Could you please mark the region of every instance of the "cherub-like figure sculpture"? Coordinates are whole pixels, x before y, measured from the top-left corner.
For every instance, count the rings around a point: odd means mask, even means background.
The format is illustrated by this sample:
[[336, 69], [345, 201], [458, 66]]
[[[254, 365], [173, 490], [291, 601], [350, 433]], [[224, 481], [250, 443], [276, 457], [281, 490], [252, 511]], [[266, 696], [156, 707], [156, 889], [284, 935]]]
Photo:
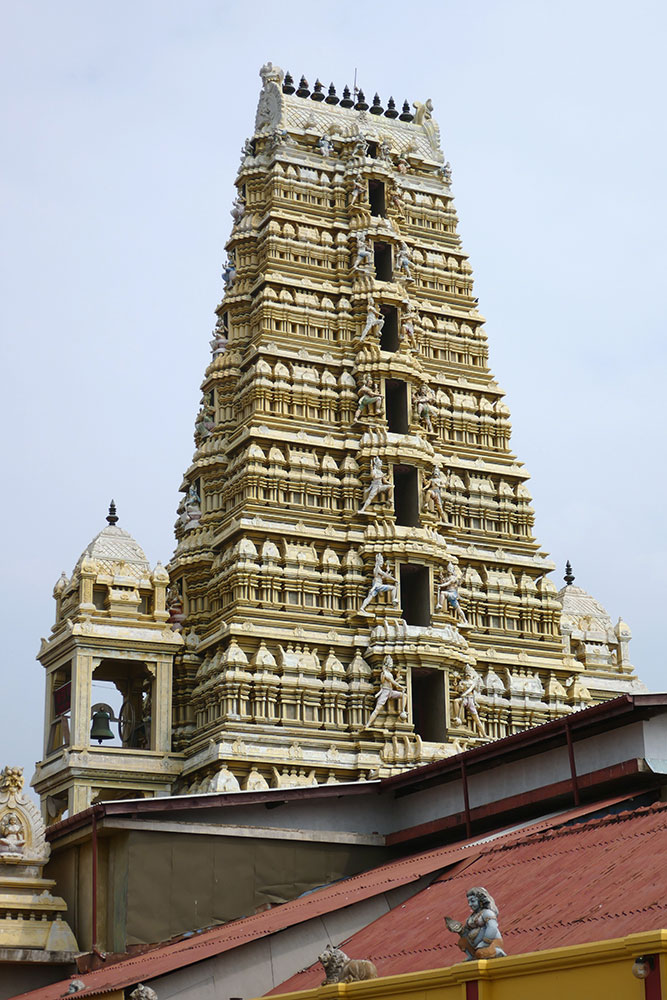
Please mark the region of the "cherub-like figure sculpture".
[[481, 679], [470, 663], [466, 664], [463, 675], [458, 684], [458, 695], [452, 702], [453, 720], [456, 725], [468, 724], [481, 738], [486, 738], [486, 731], [479, 715], [477, 703], [477, 693], [481, 686]]
[[414, 282], [414, 278], [412, 272], [412, 265], [409, 250], [406, 243], [402, 240], [396, 252], [396, 263], [399, 274], [403, 276], [406, 282]]
[[359, 613], [363, 615], [367, 614], [367, 607], [376, 597], [382, 593], [390, 593], [393, 605], [398, 606], [397, 585], [397, 581], [384, 567], [382, 554], [378, 553], [375, 559], [375, 563], [373, 573], [373, 582], [368, 594], [361, 606]]
[[448, 916], [444, 918], [448, 930], [459, 935], [458, 946], [466, 955], [466, 961], [507, 956], [502, 947], [502, 938], [498, 924], [498, 908], [488, 891], [482, 887], [473, 887], [466, 893], [471, 912], [466, 921], [462, 923]]
[[379, 309], [376, 305], [373, 296], [369, 294], [366, 322], [359, 339], [361, 343], [371, 331], [376, 330], [379, 336], [384, 325], [384, 317]]
[[431, 416], [434, 410], [435, 398], [435, 392], [429, 387], [427, 383], [423, 383], [419, 388], [413, 398], [413, 405], [418, 421], [428, 434], [434, 432]]
[[358, 390], [358, 402], [357, 409], [354, 416], [353, 421], [356, 422], [369, 411], [372, 414], [378, 416], [382, 414], [382, 397], [375, 385], [370, 379], [364, 378], [361, 385]]
[[356, 233], [356, 253], [354, 262], [352, 267], [352, 271], [360, 270], [367, 272], [372, 269], [372, 251], [369, 246], [366, 231], [360, 231]]
[[370, 482], [365, 492], [365, 496], [363, 505], [360, 509], [360, 513], [364, 513], [379, 494], [392, 490], [392, 485], [388, 477], [383, 473], [382, 466], [382, 461], [378, 456], [374, 456], [371, 463]]
[[246, 206], [245, 199], [241, 193], [234, 199], [230, 213], [232, 217], [234, 225], [239, 224], [244, 215]]
[[447, 573], [440, 570], [437, 585], [437, 600], [435, 610], [440, 610], [445, 602], [456, 616], [461, 624], [467, 626], [469, 623], [459, 603], [458, 586], [461, 576], [460, 571], [456, 565], [451, 562], [447, 563]]
[[443, 504], [442, 492], [446, 485], [446, 481], [439, 466], [436, 465], [430, 477], [424, 484], [423, 491], [425, 500], [425, 504], [427, 511], [438, 516], [440, 520], [445, 521], [447, 520]]
[[408, 349], [417, 352], [419, 349], [415, 331], [415, 322], [418, 316], [418, 312], [415, 306], [408, 299], [403, 302], [404, 308], [401, 319], [400, 334], [400, 345], [407, 344]]
[[398, 701], [400, 709], [400, 719], [407, 720], [407, 694], [404, 687], [394, 676], [392, 671], [393, 661], [391, 656], [387, 655], [384, 659], [380, 679], [380, 688], [376, 696], [376, 704], [365, 728], [370, 728], [381, 710], [388, 701]]

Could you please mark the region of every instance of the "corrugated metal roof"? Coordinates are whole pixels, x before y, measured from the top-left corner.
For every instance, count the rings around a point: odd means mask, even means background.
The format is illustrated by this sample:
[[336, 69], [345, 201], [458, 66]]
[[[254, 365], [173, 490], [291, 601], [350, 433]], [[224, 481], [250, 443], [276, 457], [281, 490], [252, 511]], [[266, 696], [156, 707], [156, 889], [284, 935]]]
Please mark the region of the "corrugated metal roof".
[[[341, 944], [349, 956], [374, 960], [381, 976], [445, 967], [462, 960], [455, 936], [446, 930], [443, 919], [446, 914], [462, 920], [467, 912], [465, 893], [470, 886], [482, 885], [492, 894], [499, 908], [505, 951], [514, 954], [596, 941], [667, 926], [667, 897], [664, 874], [667, 869], [667, 805], [660, 804], [605, 817], [556, 831], [527, 834], [510, 842], [494, 842], [481, 849], [479, 856], [463, 869], [441, 875], [434, 883]], [[270, 991], [274, 994], [310, 988], [320, 984], [323, 970], [317, 963]]]
[[[78, 997], [92, 996], [163, 975], [168, 972], [203, 960], [299, 923], [352, 904], [417, 880], [423, 876], [452, 866], [488, 851], [491, 844], [507, 844], [539, 835], [576, 818], [624, 800], [619, 797], [570, 810], [512, 829], [418, 853], [408, 858], [397, 860], [323, 888], [264, 912], [225, 924], [158, 947], [80, 976], [87, 988], [79, 993]], [[21, 995], [32, 1000], [54, 1000], [66, 992], [68, 979]]]

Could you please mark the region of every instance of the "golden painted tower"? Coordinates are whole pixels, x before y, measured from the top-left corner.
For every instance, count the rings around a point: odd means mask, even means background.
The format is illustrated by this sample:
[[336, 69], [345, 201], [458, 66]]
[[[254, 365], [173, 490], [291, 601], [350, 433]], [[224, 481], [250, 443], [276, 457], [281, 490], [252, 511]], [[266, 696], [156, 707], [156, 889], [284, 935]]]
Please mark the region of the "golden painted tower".
[[269, 64], [261, 69], [262, 85], [253, 138], [243, 148], [224, 282], [195, 431], [196, 452], [183, 481], [168, 603], [174, 626], [184, 631], [186, 652], [177, 659], [174, 682], [174, 742], [186, 755], [182, 787], [191, 791], [349, 780], [429, 761], [478, 740], [504, 736], [629, 688], [633, 675], [627, 657], [596, 664], [592, 676], [560, 635], [561, 600], [547, 574], [553, 567], [534, 538], [527, 474], [510, 449], [509, 410], [487, 364], [487, 339], [473, 290], [472, 270], [457, 233], [449, 164], [444, 161], [431, 102], [382, 107], [379, 99], [309, 87]]

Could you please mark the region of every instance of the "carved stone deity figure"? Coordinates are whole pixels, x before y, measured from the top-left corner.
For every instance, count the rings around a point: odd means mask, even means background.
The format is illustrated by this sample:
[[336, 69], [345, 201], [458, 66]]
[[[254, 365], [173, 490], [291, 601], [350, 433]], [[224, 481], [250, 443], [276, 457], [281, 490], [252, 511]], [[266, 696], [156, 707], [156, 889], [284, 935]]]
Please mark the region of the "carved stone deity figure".
[[207, 401], [204, 402], [197, 416], [195, 424], [195, 439], [197, 443], [209, 437], [215, 426], [215, 408]]
[[179, 506], [178, 511], [180, 516], [179, 520], [183, 527], [187, 531], [197, 526], [201, 516], [201, 501], [194, 482], [189, 488], [187, 494]]
[[2, 818], [0, 822], [0, 856], [7, 854], [23, 854], [25, 846], [25, 837], [21, 821], [16, 812], [8, 812]]
[[213, 331], [213, 336], [210, 342], [211, 352], [214, 359], [225, 353], [228, 345], [228, 338], [223, 328], [217, 326]]
[[448, 930], [459, 935], [458, 946], [466, 955], [466, 961], [507, 956], [502, 947], [502, 938], [498, 923], [498, 908], [488, 891], [482, 887], [473, 887], [467, 891], [467, 899], [471, 912], [466, 921], [462, 923], [448, 916], [444, 918]]
[[389, 143], [386, 139], [382, 139], [378, 145], [377, 158], [381, 160], [387, 161], [391, 160], [391, 147]]
[[255, 152], [255, 146], [254, 141], [250, 139], [246, 139], [242, 148], [241, 153], [241, 162], [243, 163], [247, 157], [254, 156]]
[[234, 225], [237, 225], [242, 219], [245, 213], [246, 204], [243, 195], [239, 193], [235, 199], [234, 199], [230, 213], [232, 217]]
[[355, 205], [364, 198], [366, 191], [366, 187], [359, 171], [357, 170], [352, 178], [352, 183], [349, 200], [349, 208]]
[[414, 278], [412, 272], [412, 265], [409, 250], [406, 243], [402, 240], [396, 252], [396, 263], [398, 272], [404, 277], [407, 282], [414, 282]]
[[448, 607], [457, 617], [461, 625], [467, 626], [469, 623], [460, 605], [459, 600], [458, 587], [461, 577], [461, 573], [457, 566], [450, 561], [447, 565], [447, 573], [440, 569], [437, 584], [437, 600], [435, 610], [440, 610], [446, 601]]
[[330, 138], [324, 133], [317, 142], [317, 146], [321, 153], [323, 157], [328, 158], [331, 152], [333, 145]]
[[429, 479], [424, 483], [423, 492], [425, 504], [427, 511], [438, 516], [440, 520], [447, 521], [443, 503], [442, 492], [446, 485], [446, 480], [439, 466], [437, 464], [433, 470]]
[[397, 606], [399, 602], [397, 592], [397, 581], [384, 567], [382, 554], [377, 552], [373, 572], [373, 582], [368, 594], [361, 606], [359, 613], [363, 615], [368, 613], [366, 609], [375, 598], [382, 593], [391, 593], [392, 605]]
[[404, 193], [402, 185], [398, 179], [395, 179], [388, 189], [388, 199], [389, 203], [399, 218], [405, 217], [405, 210]]
[[368, 411], [372, 414], [378, 416], [382, 414], [382, 396], [378, 391], [374, 383], [369, 379], [363, 379], [362, 384], [358, 390], [358, 405], [354, 417], [354, 422], [358, 421]]
[[374, 456], [371, 463], [370, 478], [370, 483], [366, 489], [363, 506], [360, 509], [360, 513], [364, 513], [379, 494], [392, 490], [392, 485], [387, 475], [383, 473], [382, 465], [382, 461], [378, 456]]
[[399, 339], [402, 347], [405, 343], [408, 349], [417, 352], [419, 348], [416, 337], [415, 327], [415, 323], [418, 317], [418, 312], [415, 306], [408, 300], [404, 300], [404, 309], [402, 313]]
[[368, 142], [365, 136], [361, 133], [355, 137], [351, 156], [358, 158], [365, 158], [368, 151]]
[[168, 587], [166, 595], [166, 609], [169, 614], [169, 621], [174, 631], [182, 632], [183, 623], [185, 619], [184, 605], [178, 582], [174, 582]]
[[404, 175], [408, 172], [409, 166], [408, 162], [403, 155], [399, 157], [396, 163], [396, 168], [400, 174]]
[[399, 701], [400, 713], [400, 719], [407, 720], [407, 693], [404, 687], [394, 676], [392, 671], [393, 661], [391, 655], [384, 657], [380, 680], [380, 688], [376, 696], [376, 704], [365, 728], [370, 728], [380, 711], [388, 701]]
[[418, 420], [427, 433], [435, 433], [430, 415], [434, 412], [435, 397], [435, 393], [427, 383], [422, 383], [413, 398], [413, 407]]
[[456, 698], [452, 701], [453, 720], [456, 725], [466, 724], [480, 736], [486, 738], [486, 731], [479, 715], [477, 703], [477, 696], [483, 682], [471, 663], [467, 663], [464, 669], [464, 673], [458, 683], [458, 693]]
[[352, 267], [352, 271], [360, 270], [367, 272], [372, 271], [372, 251], [368, 244], [367, 231], [360, 231], [356, 233], [356, 253], [354, 262]]
[[369, 294], [366, 322], [359, 339], [361, 343], [371, 331], [376, 330], [379, 337], [384, 324], [384, 317], [379, 309], [376, 305], [373, 296]]
[[236, 276], [236, 265], [232, 254], [230, 253], [223, 267], [222, 277], [225, 288], [225, 290], [229, 290], [232, 286]]

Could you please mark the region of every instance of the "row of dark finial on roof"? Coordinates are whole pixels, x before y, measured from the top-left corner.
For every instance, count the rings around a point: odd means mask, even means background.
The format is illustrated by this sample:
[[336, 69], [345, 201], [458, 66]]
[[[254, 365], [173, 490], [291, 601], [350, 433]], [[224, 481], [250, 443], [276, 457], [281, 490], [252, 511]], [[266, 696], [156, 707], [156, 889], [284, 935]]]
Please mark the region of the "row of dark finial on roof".
[[337, 96], [335, 86], [331, 83], [326, 94], [322, 83], [317, 79], [311, 93], [308, 82], [304, 76], [301, 77], [298, 87], [294, 87], [294, 79], [288, 71], [285, 75], [282, 89], [285, 94], [296, 94], [297, 97], [306, 98], [310, 97], [313, 101], [323, 101], [330, 105], [340, 104], [343, 108], [353, 108], [360, 111], [369, 109], [371, 114], [384, 116], [393, 119], [397, 118], [401, 121], [409, 122], [413, 120], [408, 101], [404, 101], [401, 113], [397, 110], [393, 97], [389, 98], [386, 110], [382, 107], [379, 95], [376, 93], [370, 106], [366, 101], [363, 90], [357, 89], [353, 97], [348, 86], [344, 86], [342, 99]]

